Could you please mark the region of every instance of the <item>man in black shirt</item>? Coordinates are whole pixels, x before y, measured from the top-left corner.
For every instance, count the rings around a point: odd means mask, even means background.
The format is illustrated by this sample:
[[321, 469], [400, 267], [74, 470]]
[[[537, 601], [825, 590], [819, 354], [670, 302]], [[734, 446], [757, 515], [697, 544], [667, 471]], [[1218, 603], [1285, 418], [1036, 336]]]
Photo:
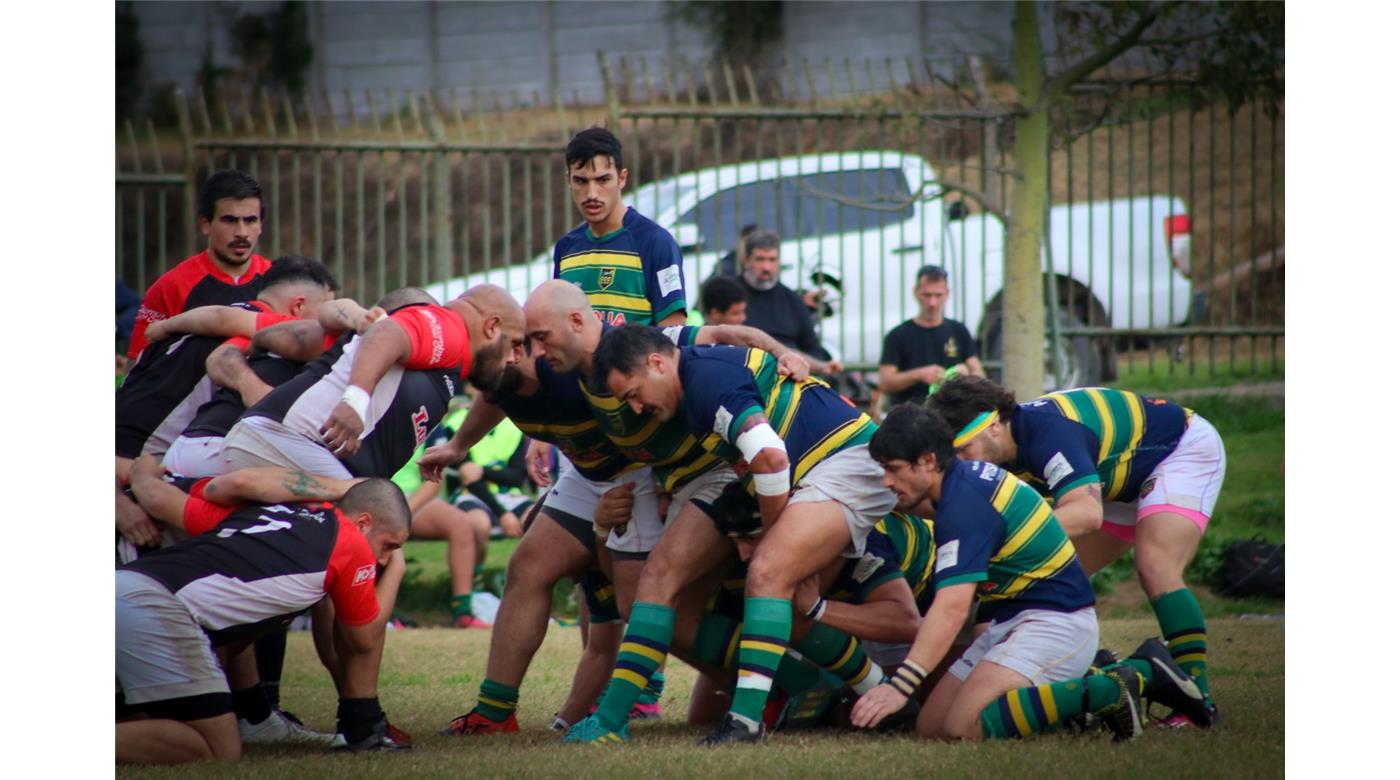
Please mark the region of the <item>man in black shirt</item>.
[[879, 366], [878, 389], [890, 395], [891, 406], [908, 401], [921, 402], [954, 368], [959, 373], [985, 376], [985, 372], [977, 356], [977, 344], [963, 323], [942, 316], [949, 294], [946, 271], [942, 267], [929, 265], [919, 269], [914, 294], [921, 308], [918, 316], [894, 328], [885, 337]]
[[799, 351], [811, 362], [813, 374], [829, 374], [842, 371], [839, 361], [825, 359], [830, 356], [822, 347], [816, 334], [810, 311], [801, 295], [778, 281], [780, 240], [774, 232], [760, 229], [753, 232], [741, 243], [744, 250], [743, 271], [740, 280], [744, 287], [747, 300], [745, 324], [763, 331], [788, 347]]

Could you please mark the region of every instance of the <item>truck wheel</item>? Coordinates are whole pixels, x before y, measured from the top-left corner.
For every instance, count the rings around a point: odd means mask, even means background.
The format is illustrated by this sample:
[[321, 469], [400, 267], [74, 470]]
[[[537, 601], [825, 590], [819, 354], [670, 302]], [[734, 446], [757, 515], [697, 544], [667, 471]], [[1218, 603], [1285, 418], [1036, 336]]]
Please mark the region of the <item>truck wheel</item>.
[[[1045, 393], [1061, 389], [1099, 385], [1104, 380], [1102, 352], [1089, 336], [1062, 336], [1052, 344], [1051, 331], [1047, 326], [1044, 354], [1044, 380], [1041, 387]], [[982, 351], [988, 361], [1002, 362], [1002, 321], [1000, 306], [987, 311]], [[1065, 308], [1061, 307], [1057, 309], [1059, 329], [1082, 327], [1085, 323]], [[1000, 367], [988, 370], [989, 377], [998, 382], [1003, 381]], [[1058, 380], [1054, 373], [1057, 352], [1062, 376]]]

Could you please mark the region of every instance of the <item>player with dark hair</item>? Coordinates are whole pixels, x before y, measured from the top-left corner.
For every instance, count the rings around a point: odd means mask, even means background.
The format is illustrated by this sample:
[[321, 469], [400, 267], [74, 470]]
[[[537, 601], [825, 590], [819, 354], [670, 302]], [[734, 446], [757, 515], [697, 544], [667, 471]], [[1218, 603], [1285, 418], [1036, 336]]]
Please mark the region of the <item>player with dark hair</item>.
[[684, 324], [686, 299], [679, 246], [669, 232], [622, 202], [622, 191], [627, 183], [628, 169], [624, 166], [620, 141], [605, 128], [593, 127], [576, 134], [565, 150], [566, 173], [573, 199], [585, 222], [561, 238], [554, 247], [554, 277], [574, 283], [587, 294], [598, 316], [613, 325], [628, 322], [667, 326]]
[[404, 466], [443, 417], [463, 378], [481, 388], [495, 387], [505, 366], [515, 363], [522, 344], [523, 318], [519, 305], [502, 288], [479, 284], [445, 306], [437, 306], [427, 294], [417, 290], [417, 302], [402, 306], [368, 328], [363, 336], [348, 333], [291, 381], [277, 388], [248, 410], [225, 438], [223, 453], [226, 469], [263, 465], [293, 466], [314, 474], [343, 478], [350, 475], [388, 478]]
[[[678, 420], [711, 452], [733, 466], [743, 464], [758, 496], [765, 531], [749, 567], [739, 659], [740, 677], [734, 703], [722, 726], [704, 741], [708, 746], [762, 738], [762, 713], [778, 664], [788, 647], [792, 626], [792, 597], [798, 584], [840, 556], [860, 557], [870, 528], [893, 507], [893, 499], [880, 483], [880, 471], [864, 452], [875, 425], [820, 380], [791, 381], [779, 374], [776, 359], [756, 350], [721, 346], [679, 348], [654, 330], [628, 325], [606, 332], [594, 354], [590, 379], [595, 392], [604, 388], [636, 415], [648, 414], [659, 421]], [[685, 550], [648, 562], [643, 571], [633, 622], [644, 604], [659, 616], [672, 616], [677, 597], [687, 586], [716, 567], [716, 555], [729, 547], [702, 515], [668, 525], [657, 552], [672, 540], [685, 542]], [[641, 642], [659, 660], [669, 646], [670, 633], [664, 625]], [[580, 731], [592, 741], [618, 742], [622, 735], [600, 721]], [[633, 665], [645, 668], [646, 663], [620, 655], [614, 682]], [[854, 684], [859, 692], [873, 686], [882, 676], [872, 668], [867, 678]]]
[[1168, 725], [1184, 725], [1187, 720], [1205, 728], [1220, 719], [1208, 686], [1206, 626], [1200, 606], [1182, 577], [1195, 552], [1217, 500], [1225, 472], [1226, 458], [1220, 435], [1205, 418], [1176, 404], [1119, 390], [1087, 388], [1056, 392], [1018, 405], [1013, 393], [984, 378], [962, 377], [946, 382], [928, 401], [955, 432], [959, 457], [996, 463], [1008, 468], [1052, 500], [1057, 517], [1074, 543], [1085, 570], [1092, 574], [1134, 547], [1136, 569], [1173, 657], [1196, 680], [1210, 708], [1206, 720], [1183, 712], [1168, 719]]
[[383, 643], [385, 606], [376, 592], [376, 567], [387, 564], [408, 536], [410, 516], [401, 492], [388, 480], [370, 480], [351, 487], [337, 503], [256, 505], [238, 509], [217, 505], [199, 496], [185, 496], [175, 486], [143, 484], [142, 490], [168, 489], [179, 496], [189, 541], [144, 557], [116, 571], [116, 674], [124, 710], [145, 713], [148, 719], [120, 721], [116, 728], [118, 762], [175, 763], [212, 758], [233, 760], [242, 756], [232, 694], [212, 650], [241, 645], [329, 596], [335, 607], [340, 699], [337, 732], [351, 751], [406, 747], [393, 739], [376, 694], [379, 659]]
[[[578, 287], [553, 279], [539, 286], [524, 304], [532, 357], [508, 370], [501, 384], [474, 403], [451, 441], [430, 449], [419, 462], [427, 479], [459, 461], [470, 447], [507, 415], [527, 435], [544, 444], [558, 446], [564, 456], [559, 475], [547, 493], [540, 514], [551, 522], [535, 522], [513, 554], [477, 706], [448, 726], [452, 734], [485, 734], [517, 731], [514, 711], [527, 666], [544, 637], [553, 584], [563, 577], [582, 577], [594, 561], [597, 535], [606, 535], [615, 579], [622, 579], [617, 600], [624, 610], [630, 605], [629, 584], [640, 570], [640, 563], [660, 535], [661, 525], [650, 463], [660, 461], [664, 487], [683, 487], [689, 480], [671, 476], [674, 467], [696, 465], [696, 478], [719, 461], [693, 462], [703, 452], [691, 439], [671, 438], [654, 426], [629, 431], [641, 434], [626, 451], [609, 438], [618, 425], [633, 422], [630, 417], [615, 423], [599, 409], [582, 385], [591, 351], [605, 328]], [[670, 329], [674, 337], [695, 339], [749, 337], [776, 346], [751, 329]], [[548, 482], [539, 463], [528, 464], [537, 481]], [[680, 511], [690, 495], [684, 492], [672, 503], [672, 513]]]
[[726, 324], [744, 324], [746, 317], [746, 293], [742, 284], [734, 278], [726, 276], [713, 276], [702, 285], [700, 299], [700, 310], [704, 318], [705, 324], [713, 325]]
[[[206, 376], [206, 358], [225, 341], [222, 337], [171, 335], [154, 344], [140, 356], [116, 394], [116, 516], [118, 528], [129, 543], [139, 546], [155, 544], [160, 536], [148, 518], [120, 494], [132, 459], [145, 452], [161, 457], [194, 416], [197, 409], [212, 397], [214, 385]], [[237, 315], [250, 319], [255, 329], [291, 319], [315, 317], [321, 304], [333, 295], [335, 281], [321, 264], [302, 258], [283, 258], [272, 264], [262, 282], [256, 300], [219, 307], [235, 310]]]
[[854, 725], [871, 728], [900, 708], [944, 658], [977, 600], [979, 617], [993, 622], [937, 683], [921, 711], [916, 727], [921, 737], [951, 739], [1022, 736], [1047, 729], [1084, 711], [1098, 714], [1120, 740], [1140, 735], [1139, 697], [1143, 679], [1129, 666], [1086, 677], [1097, 647], [1098, 633], [1093, 591], [1070, 542], [1048, 506], [1034, 490], [994, 464], [955, 459], [951, 432], [936, 412], [911, 405], [895, 406], [870, 442], [870, 455], [884, 468], [884, 482], [894, 493], [902, 510], [929, 499], [936, 508], [934, 585], [935, 596], [909, 654], [889, 681], [863, 696], [851, 713]]
[[260, 186], [256, 180], [237, 170], [223, 170], [213, 173], [201, 188], [197, 200], [198, 227], [208, 240], [205, 250], [183, 261], [157, 279], [146, 292], [136, 318], [127, 354], [134, 360], [149, 342], [144, 331], [151, 324], [197, 306], [235, 303], [252, 300], [260, 290], [259, 278], [270, 266], [270, 260], [252, 252], [263, 228], [264, 208]]

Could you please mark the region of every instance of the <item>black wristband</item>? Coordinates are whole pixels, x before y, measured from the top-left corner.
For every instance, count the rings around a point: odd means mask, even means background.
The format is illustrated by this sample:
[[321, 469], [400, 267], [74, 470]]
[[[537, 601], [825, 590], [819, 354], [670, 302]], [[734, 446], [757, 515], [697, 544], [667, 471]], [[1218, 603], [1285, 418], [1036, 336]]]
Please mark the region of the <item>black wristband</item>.
[[906, 659], [890, 678], [890, 684], [907, 697], [912, 697], [922, 683], [927, 674], [919, 665]]
[[337, 710], [337, 732], [344, 736], [348, 743], [355, 744], [363, 741], [373, 736], [381, 721], [387, 723], [385, 715], [380, 706], [378, 699], [376, 697], [361, 699], [341, 699]]

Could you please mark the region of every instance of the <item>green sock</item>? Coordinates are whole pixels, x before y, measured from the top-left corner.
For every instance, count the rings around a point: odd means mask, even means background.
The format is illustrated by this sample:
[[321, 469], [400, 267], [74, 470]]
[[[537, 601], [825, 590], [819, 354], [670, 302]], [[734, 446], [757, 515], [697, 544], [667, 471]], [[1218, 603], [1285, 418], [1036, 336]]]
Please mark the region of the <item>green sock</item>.
[[735, 656], [737, 652], [741, 624], [728, 617], [716, 614], [707, 614], [702, 619], [692, 645], [692, 652], [698, 662], [709, 664], [716, 667], [732, 669]]
[[668, 652], [674, 626], [675, 611], [664, 605], [636, 601], [633, 606], [630, 620], [618, 652], [616, 664], [610, 683], [596, 712], [599, 722], [610, 731], [620, 731], [628, 721], [632, 707]]
[[1130, 669], [1139, 675], [1140, 686], [1139, 695], [1154, 680], [1154, 670], [1151, 664], [1143, 660], [1130, 658], [1112, 664], [1100, 670], [1103, 674], [1115, 669], [1124, 668]]
[[465, 615], [469, 616], [473, 614], [472, 612], [471, 603], [472, 594], [468, 593], [466, 594], [459, 594], [451, 596], [450, 604], [453, 621]]
[[663, 672], [659, 670], [652, 674], [638, 699], [638, 703], [645, 704], [654, 704], [658, 703], [664, 691], [665, 681], [665, 676]]
[[1168, 647], [1175, 661], [1193, 678], [1208, 704], [1212, 703], [1209, 691], [1207, 673], [1207, 637], [1205, 623], [1199, 604], [1189, 589], [1183, 588], [1158, 597], [1152, 605]]
[[738, 661], [738, 683], [730, 713], [755, 724], [761, 723], [763, 710], [778, 666], [784, 655], [791, 632], [791, 600], [762, 597], [751, 597], [745, 599], [745, 612]]
[[519, 693], [518, 689], [485, 678], [479, 689], [478, 701], [474, 711], [496, 722], [504, 722], [516, 711]]
[[1084, 678], [1011, 690], [996, 699], [983, 710], [980, 717], [984, 737], [1005, 739], [1026, 736], [1045, 731], [1065, 719], [1087, 712], [1097, 712], [1116, 703], [1119, 697], [1118, 684], [1114, 679], [1103, 675], [1092, 675]]
[[839, 677], [858, 694], [863, 694], [877, 686], [883, 678], [882, 671], [868, 659], [858, 639], [822, 623], [816, 623], [806, 637], [792, 647], [808, 659]]

